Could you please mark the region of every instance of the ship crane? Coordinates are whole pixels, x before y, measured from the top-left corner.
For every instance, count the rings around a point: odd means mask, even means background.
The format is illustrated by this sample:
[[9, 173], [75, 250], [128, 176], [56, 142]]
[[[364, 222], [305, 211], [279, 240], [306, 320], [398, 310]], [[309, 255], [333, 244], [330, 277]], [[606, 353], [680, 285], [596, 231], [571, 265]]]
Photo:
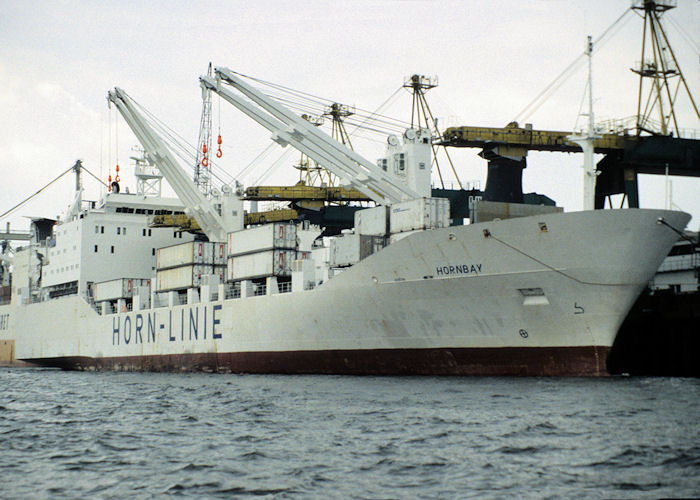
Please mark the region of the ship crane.
[[[212, 103], [211, 92], [203, 89], [202, 94], [203, 105], [199, 133], [199, 138], [197, 144], [197, 153], [195, 157], [194, 174], [193, 178], [199, 189], [207, 197], [210, 193], [211, 185], [211, 170], [210, 159], [212, 152], [211, 136], [212, 116]], [[208, 73], [211, 76], [212, 66], [209, 62]]]
[[[231, 104], [272, 132], [272, 139], [284, 147], [289, 144], [306, 154], [328, 170], [377, 203], [385, 205], [422, 197], [417, 191], [388, 171], [384, 170], [334, 139], [282, 105], [244, 82], [229, 69], [217, 67], [215, 71], [216, 78], [205, 76], [200, 77], [201, 85], [214, 91]], [[239, 91], [246, 99], [234, 93], [227, 86], [223, 86], [222, 81]], [[255, 107], [252, 103], [257, 104], [259, 108]]]
[[180, 165], [166, 144], [150, 125], [143, 115], [139, 112], [134, 101], [122, 89], [115, 87], [108, 95], [108, 101], [115, 105], [144, 148], [145, 153], [149, 160], [156, 164], [181, 201], [185, 206], [185, 212], [196, 220], [198, 225], [210, 241], [226, 242], [226, 233], [241, 229], [243, 225], [242, 199], [229, 188], [224, 191], [220, 200], [221, 212], [215, 206], [215, 201], [207, 199], [189, 177]]

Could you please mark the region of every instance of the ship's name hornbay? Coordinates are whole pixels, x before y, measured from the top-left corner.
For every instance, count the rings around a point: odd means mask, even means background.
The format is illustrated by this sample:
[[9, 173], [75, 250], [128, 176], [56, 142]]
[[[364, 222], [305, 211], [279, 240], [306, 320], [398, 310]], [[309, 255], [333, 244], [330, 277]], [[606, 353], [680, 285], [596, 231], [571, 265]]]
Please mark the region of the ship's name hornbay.
[[436, 267], [436, 276], [440, 277], [444, 276], [460, 274], [477, 274], [481, 273], [482, 267], [482, 263], [478, 263], [472, 264], [467, 263], [463, 264], [451, 264], [441, 265]]

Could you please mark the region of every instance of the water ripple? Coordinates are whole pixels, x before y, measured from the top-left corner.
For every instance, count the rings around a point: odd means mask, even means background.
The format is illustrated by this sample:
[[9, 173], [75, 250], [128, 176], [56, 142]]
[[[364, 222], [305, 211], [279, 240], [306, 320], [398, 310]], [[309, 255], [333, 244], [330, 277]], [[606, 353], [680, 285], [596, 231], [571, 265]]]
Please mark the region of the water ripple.
[[224, 498], [254, 496], [273, 498], [505, 498], [698, 497], [700, 488], [696, 479], [700, 465], [697, 423], [700, 381], [688, 379], [613, 378], [609, 379], [401, 378], [300, 376], [296, 377], [187, 374], [77, 373], [38, 369], [0, 369], [0, 473], [4, 479], [0, 495], [3, 499], [46, 498]]

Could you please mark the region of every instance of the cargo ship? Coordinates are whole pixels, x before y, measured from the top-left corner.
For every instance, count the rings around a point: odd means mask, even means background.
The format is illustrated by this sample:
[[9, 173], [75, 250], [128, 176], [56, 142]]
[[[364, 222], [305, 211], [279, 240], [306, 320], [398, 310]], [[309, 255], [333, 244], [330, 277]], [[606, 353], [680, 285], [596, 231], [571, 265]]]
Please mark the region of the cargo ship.
[[[195, 371], [241, 373], [392, 375], [607, 375], [606, 359], [622, 322], [691, 217], [683, 212], [644, 209], [594, 210], [566, 213], [555, 207], [474, 201], [472, 224], [454, 225], [447, 199], [431, 196], [431, 130], [414, 127], [387, 139], [386, 156], [371, 163], [224, 68], [217, 68], [217, 77], [203, 76], [200, 82], [272, 132], [274, 141], [302, 150], [375, 202], [375, 206], [355, 211], [353, 228], [331, 237], [309, 221], [246, 225], [241, 186], [226, 186], [205, 195], [196, 187], [126, 93], [116, 87], [108, 96], [144, 146], [145, 159], [136, 166], [137, 193], [122, 193], [117, 182], [99, 203], [83, 203], [78, 181], [75, 200], [61, 220], [33, 219], [30, 243], [3, 258], [3, 274], [10, 297], [0, 308], [0, 340], [11, 343], [15, 358], [43, 366], [85, 370]], [[193, 216], [204, 236], [150, 224], [154, 215]], [[164, 175], [178, 196], [169, 199], [145, 188]], [[498, 216], [518, 212], [519, 217]]]

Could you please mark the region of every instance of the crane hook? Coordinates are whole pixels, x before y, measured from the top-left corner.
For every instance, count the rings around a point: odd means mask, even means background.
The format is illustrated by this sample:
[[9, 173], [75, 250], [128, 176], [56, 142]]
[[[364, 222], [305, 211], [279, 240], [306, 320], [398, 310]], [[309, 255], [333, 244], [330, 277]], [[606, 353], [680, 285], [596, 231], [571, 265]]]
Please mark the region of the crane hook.
[[222, 138], [220, 134], [219, 134], [217, 139], [218, 149], [216, 153], [216, 156], [217, 158], [221, 158], [223, 154], [222, 149], [221, 151]]

